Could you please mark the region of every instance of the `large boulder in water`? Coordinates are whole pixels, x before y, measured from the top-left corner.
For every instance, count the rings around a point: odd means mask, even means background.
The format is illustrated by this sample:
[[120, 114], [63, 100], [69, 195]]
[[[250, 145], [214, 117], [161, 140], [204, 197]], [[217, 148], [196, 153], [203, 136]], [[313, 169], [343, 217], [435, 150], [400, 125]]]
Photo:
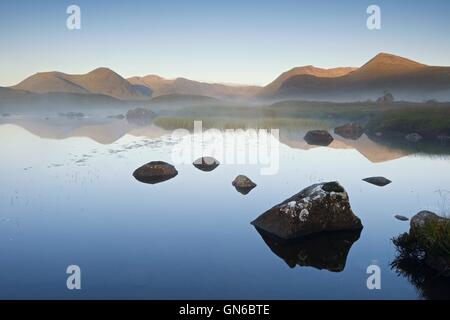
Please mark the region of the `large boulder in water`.
[[134, 171], [133, 176], [139, 181], [144, 183], [153, 184], [159, 183], [170, 179], [176, 176], [179, 172], [172, 165], [162, 161], [153, 161], [142, 166]]
[[334, 129], [334, 133], [346, 139], [356, 140], [360, 138], [363, 135], [364, 131], [361, 125], [360, 125], [356, 123], [349, 123], [342, 126], [338, 127]]
[[327, 146], [332, 143], [334, 139], [327, 131], [323, 130], [314, 130], [307, 132], [307, 133], [304, 138], [304, 139], [308, 144], [313, 145], [323, 146]]
[[193, 165], [198, 169], [202, 171], [208, 172], [212, 171], [218, 167], [220, 163], [219, 161], [212, 157], [201, 157], [193, 162]]
[[232, 184], [236, 189], [240, 193], [245, 195], [249, 193], [252, 189], [256, 187], [256, 185], [254, 182], [244, 175], [240, 175], [236, 177], [232, 183]]
[[316, 233], [327, 231], [360, 230], [363, 228], [361, 221], [352, 211], [347, 193], [341, 185], [337, 182], [328, 182], [324, 183], [315, 184], [303, 190], [297, 194], [268, 210], [252, 222], [254, 226], [278, 237], [284, 239], [293, 239]]

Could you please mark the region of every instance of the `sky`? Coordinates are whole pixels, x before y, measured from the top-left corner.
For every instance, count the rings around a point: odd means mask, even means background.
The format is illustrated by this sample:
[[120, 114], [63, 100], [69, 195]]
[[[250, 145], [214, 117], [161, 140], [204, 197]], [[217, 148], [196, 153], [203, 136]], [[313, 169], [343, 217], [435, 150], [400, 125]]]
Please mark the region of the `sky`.
[[[98, 67], [108, 67], [125, 77], [155, 74], [169, 78], [181, 77], [210, 82], [265, 85], [282, 73], [296, 66], [313, 65], [320, 67], [361, 66], [379, 52], [386, 52], [406, 57], [426, 64], [450, 66], [450, 0], [409, 1], [375, 0], [306, 1], [298, 0], [229, 0], [225, 1], [207, 0], [130, 0], [126, 1], [86, 0], [65, 0], [15, 1], [1, 0], [0, 5], [0, 86], [11, 86], [37, 72], [56, 71], [78, 74], [88, 72]], [[81, 8], [81, 30], [70, 30], [66, 27], [67, 7], [74, 4]], [[377, 4], [381, 10], [381, 30], [369, 30], [366, 25], [368, 5]]]

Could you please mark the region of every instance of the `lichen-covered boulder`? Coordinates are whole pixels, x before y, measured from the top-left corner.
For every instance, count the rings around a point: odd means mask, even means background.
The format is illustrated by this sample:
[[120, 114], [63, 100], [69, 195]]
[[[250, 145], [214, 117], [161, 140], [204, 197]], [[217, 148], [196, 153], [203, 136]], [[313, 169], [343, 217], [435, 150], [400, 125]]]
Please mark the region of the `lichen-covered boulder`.
[[153, 161], [142, 166], [134, 171], [133, 176], [139, 181], [144, 183], [153, 184], [159, 183], [170, 179], [176, 176], [179, 172], [172, 165], [162, 161]]
[[254, 182], [244, 175], [240, 175], [236, 177], [232, 183], [232, 184], [236, 189], [236, 190], [242, 194], [246, 195], [247, 194], [254, 188], [257, 186]]
[[342, 126], [338, 127], [334, 129], [334, 133], [339, 135], [346, 139], [356, 140], [360, 138], [363, 135], [364, 131], [361, 125], [360, 125], [356, 123], [349, 123]]
[[307, 132], [307, 133], [304, 138], [304, 139], [308, 144], [313, 145], [324, 146], [328, 146], [334, 140], [333, 138], [327, 131], [323, 130], [314, 130]]
[[216, 159], [212, 157], [201, 157], [193, 162], [193, 165], [198, 169], [202, 171], [209, 172], [215, 169], [219, 166], [220, 162]]
[[347, 193], [341, 185], [337, 182], [329, 182], [323, 183], [315, 184], [303, 190], [297, 194], [268, 210], [252, 222], [254, 226], [278, 237], [284, 239], [295, 239], [307, 235], [327, 231], [356, 230], [361, 230], [363, 227], [361, 221], [352, 211]]

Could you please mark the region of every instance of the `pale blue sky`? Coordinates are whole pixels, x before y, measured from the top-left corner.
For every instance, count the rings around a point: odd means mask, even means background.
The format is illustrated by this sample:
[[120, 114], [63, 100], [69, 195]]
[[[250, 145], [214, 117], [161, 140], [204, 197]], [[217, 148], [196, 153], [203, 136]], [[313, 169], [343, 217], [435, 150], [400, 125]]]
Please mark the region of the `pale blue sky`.
[[[138, 75], [155, 74], [170, 78], [181, 76], [202, 81], [259, 84], [265, 84], [292, 67], [311, 64], [321, 67], [360, 66], [379, 52], [389, 52], [434, 65], [450, 65], [450, 18], [450, 0], [410, 1], [347, 0], [333, 1], [250, 0], [132, 1], [52, 0], [32, 1], [16, 0], [0, 2], [1, 49], [0, 54], [0, 86], [12, 85], [37, 72], [58, 70], [69, 73], [84, 73], [101, 66], [109, 67], [125, 77]], [[71, 4], [80, 5], [82, 12], [82, 30], [70, 32], [66, 27], [66, 7]], [[382, 11], [382, 30], [372, 32], [366, 28], [366, 8], [371, 4], [378, 4]]]

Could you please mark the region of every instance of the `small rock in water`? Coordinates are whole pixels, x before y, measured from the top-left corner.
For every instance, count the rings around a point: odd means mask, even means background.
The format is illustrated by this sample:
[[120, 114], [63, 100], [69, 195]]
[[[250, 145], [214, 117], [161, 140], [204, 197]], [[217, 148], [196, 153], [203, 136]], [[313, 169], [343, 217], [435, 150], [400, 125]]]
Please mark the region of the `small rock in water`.
[[3, 113], [2, 116], [4, 117], [8, 117], [11, 115], [8, 113]]
[[410, 219], [402, 215], [396, 215], [394, 217], [398, 220], [403, 221], [407, 221]]
[[365, 181], [374, 185], [382, 187], [387, 185], [391, 183], [392, 181], [384, 177], [369, 177], [371, 178], [366, 178], [362, 180]]
[[307, 132], [307, 133], [304, 138], [304, 139], [308, 144], [313, 145], [324, 146], [328, 146], [334, 140], [333, 138], [327, 131], [323, 130], [314, 130]]
[[423, 139], [422, 135], [421, 135], [417, 133], [411, 133], [407, 135], [406, 134], [405, 139], [410, 142], [415, 142], [413, 143], [421, 141]]
[[106, 118], [115, 119], [121, 120], [126, 118], [125, 117], [123, 114], [120, 114], [116, 115], [111, 115]]
[[193, 162], [193, 165], [198, 169], [202, 171], [209, 172], [213, 170], [219, 166], [220, 162], [214, 158], [212, 157], [202, 157]]
[[364, 131], [361, 125], [360, 125], [356, 123], [349, 123], [342, 126], [338, 127], [334, 129], [334, 133], [339, 135], [346, 139], [356, 140], [360, 138], [363, 135]]
[[268, 210], [252, 222], [254, 226], [280, 238], [288, 240], [297, 238], [316, 233], [328, 231], [361, 230], [363, 227], [361, 221], [353, 212], [350, 205], [348, 195], [344, 188], [337, 182], [329, 182], [323, 183], [315, 184], [301, 191], [297, 194]]
[[172, 165], [162, 161], [154, 161], [149, 163], [142, 166], [134, 171], [133, 176], [139, 181], [144, 183], [153, 184], [159, 183], [170, 179], [176, 176], [179, 172]]
[[244, 175], [240, 175], [236, 177], [232, 183], [232, 184], [236, 189], [239, 192], [244, 195], [248, 194], [252, 189], [256, 187], [256, 184], [247, 177]]
[[86, 116], [83, 113], [79, 112], [69, 112], [65, 113], [60, 113], [59, 115], [62, 117], [67, 117], [69, 119], [75, 119], [80, 120], [84, 118]]

